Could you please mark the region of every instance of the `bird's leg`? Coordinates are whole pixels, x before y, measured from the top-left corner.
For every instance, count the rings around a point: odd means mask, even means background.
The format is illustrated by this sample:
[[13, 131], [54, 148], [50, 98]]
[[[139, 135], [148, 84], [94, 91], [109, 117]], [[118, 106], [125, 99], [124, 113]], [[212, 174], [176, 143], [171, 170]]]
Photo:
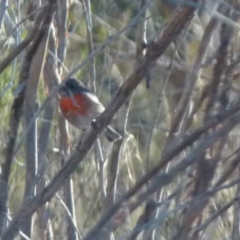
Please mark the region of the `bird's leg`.
[[78, 148], [80, 146], [83, 140], [85, 133], [85, 129], [83, 129], [82, 132], [81, 138], [78, 144]]
[[97, 129], [97, 124], [96, 119], [93, 119], [91, 123], [91, 126], [95, 129]]

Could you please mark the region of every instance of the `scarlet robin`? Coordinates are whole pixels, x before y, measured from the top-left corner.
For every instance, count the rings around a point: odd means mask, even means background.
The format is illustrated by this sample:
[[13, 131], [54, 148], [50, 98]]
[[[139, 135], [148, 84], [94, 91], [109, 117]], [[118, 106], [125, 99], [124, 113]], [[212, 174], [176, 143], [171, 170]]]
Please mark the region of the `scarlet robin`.
[[[104, 107], [95, 94], [94, 94], [87, 88], [74, 78], [69, 78], [65, 83], [59, 90], [60, 102], [60, 108], [63, 116], [74, 126], [80, 129], [86, 129], [90, 127], [93, 120], [97, 117], [104, 111]], [[114, 130], [111, 126], [107, 126], [104, 132], [106, 136], [109, 141], [114, 141], [121, 138], [121, 135]]]

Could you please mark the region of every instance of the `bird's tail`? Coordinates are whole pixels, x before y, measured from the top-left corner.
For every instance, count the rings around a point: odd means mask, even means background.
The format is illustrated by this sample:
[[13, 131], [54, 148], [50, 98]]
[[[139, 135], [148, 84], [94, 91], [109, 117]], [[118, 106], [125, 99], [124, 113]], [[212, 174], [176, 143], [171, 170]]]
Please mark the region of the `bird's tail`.
[[109, 141], [113, 142], [122, 138], [122, 136], [115, 130], [110, 126], [107, 126], [104, 132], [106, 137]]

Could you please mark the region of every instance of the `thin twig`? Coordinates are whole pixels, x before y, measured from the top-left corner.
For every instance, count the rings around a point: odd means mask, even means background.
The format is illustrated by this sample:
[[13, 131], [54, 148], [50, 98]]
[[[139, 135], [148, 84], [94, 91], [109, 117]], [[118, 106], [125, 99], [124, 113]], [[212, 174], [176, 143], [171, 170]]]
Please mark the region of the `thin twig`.
[[[84, 158], [93, 144], [98, 134], [102, 132], [105, 127], [109, 124], [112, 119], [114, 114], [118, 111], [126, 99], [138, 85], [146, 74], [169, 45], [172, 40], [174, 40], [187, 23], [192, 18], [197, 6], [198, 1], [195, 0], [196, 6], [183, 6], [176, 12], [173, 15], [166, 26], [161, 37], [151, 44], [149, 45], [147, 53], [143, 60], [142, 64], [133, 72], [123, 84], [117, 95], [102, 114], [99, 117], [81, 145], [73, 153], [65, 166], [64, 166], [43, 191], [31, 199], [24, 203], [8, 227], [3, 234], [2, 240], [13, 239], [17, 232], [18, 227], [22, 224], [27, 217], [31, 215], [41, 206], [47, 201], [49, 201], [62, 186], [70, 176], [76, 169], [77, 165], [82, 162]], [[118, 210], [124, 199], [122, 199], [111, 207], [86, 236], [85, 239], [90, 239], [95, 238], [95, 235], [98, 231], [114, 213]], [[146, 179], [151, 177], [147, 174], [133, 189], [129, 191], [124, 200], [132, 196], [138, 189], [146, 183]], [[181, 149], [178, 148], [174, 153], [168, 153], [163, 156], [164, 159], [159, 167], [165, 164], [164, 163], [168, 162], [170, 157], [174, 157]], [[231, 126], [232, 128], [238, 119], [232, 118]], [[157, 168], [152, 171], [153, 175], [152, 177], [158, 172], [159, 168]]]

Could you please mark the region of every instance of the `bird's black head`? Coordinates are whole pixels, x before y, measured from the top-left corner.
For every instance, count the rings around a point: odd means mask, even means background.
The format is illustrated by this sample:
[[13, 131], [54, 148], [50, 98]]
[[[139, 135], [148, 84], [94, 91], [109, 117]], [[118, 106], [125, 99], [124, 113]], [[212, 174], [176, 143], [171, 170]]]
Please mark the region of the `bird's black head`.
[[65, 84], [63, 84], [63, 85], [59, 90], [59, 94], [61, 97], [68, 96], [71, 94], [82, 93], [90, 92], [90, 90], [88, 89], [82, 84], [77, 80], [73, 78], [69, 78], [71, 79], [66, 80]]

